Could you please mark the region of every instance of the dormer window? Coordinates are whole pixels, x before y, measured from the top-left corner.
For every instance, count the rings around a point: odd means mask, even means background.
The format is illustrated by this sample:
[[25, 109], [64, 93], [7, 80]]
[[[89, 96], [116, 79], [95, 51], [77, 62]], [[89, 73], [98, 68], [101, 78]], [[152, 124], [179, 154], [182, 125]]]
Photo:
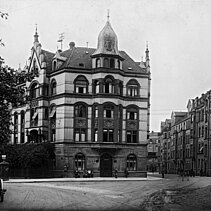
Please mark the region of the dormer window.
[[77, 93], [84, 94], [88, 93], [88, 79], [87, 81], [86, 77], [82, 76], [78, 76], [75, 80], [74, 82], [75, 86], [75, 92]]
[[57, 60], [53, 61], [53, 70], [56, 70], [57, 68], [57, 61], [55, 61]]
[[132, 96], [130, 97], [138, 96], [140, 95], [139, 90], [140, 90], [140, 86], [138, 82], [134, 79], [133, 79], [129, 81], [126, 86], [127, 88], [127, 96]]

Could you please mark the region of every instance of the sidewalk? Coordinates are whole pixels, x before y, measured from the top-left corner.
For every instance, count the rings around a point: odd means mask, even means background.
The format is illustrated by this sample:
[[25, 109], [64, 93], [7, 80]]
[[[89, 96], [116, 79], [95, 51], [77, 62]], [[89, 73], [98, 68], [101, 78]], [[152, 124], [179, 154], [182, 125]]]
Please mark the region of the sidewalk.
[[111, 177], [103, 177], [85, 178], [53, 178], [35, 179], [10, 179], [7, 181], [3, 181], [6, 183], [30, 183], [53, 182], [91, 182], [100, 181], [102, 182], [107, 181], [111, 182], [126, 181], [150, 181], [161, 180], [162, 178], [155, 177], [151, 176], [146, 177], [148, 178], [136, 177], [131, 177], [127, 178], [121, 177], [117, 178]]

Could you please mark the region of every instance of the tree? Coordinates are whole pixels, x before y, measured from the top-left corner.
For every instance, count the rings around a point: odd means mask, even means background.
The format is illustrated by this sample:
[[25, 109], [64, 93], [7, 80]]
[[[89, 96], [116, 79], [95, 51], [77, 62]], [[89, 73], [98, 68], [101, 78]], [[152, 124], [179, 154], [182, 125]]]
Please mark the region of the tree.
[[[4, 13], [0, 11], [0, 17], [4, 19], [7, 19], [8, 17], [8, 13]], [[1, 38], [0, 39], [0, 46], [5, 46]]]
[[[23, 97], [25, 92], [25, 87], [23, 86], [19, 86], [17, 85], [21, 83], [23, 84], [28, 80], [32, 80], [33, 78], [34, 77], [30, 74], [25, 72], [18, 72], [4, 64], [4, 60], [0, 55], [0, 146], [5, 144], [9, 141], [11, 132], [10, 128], [11, 122], [11, 118], [10, 107], [12, 106], [16, 106], [19, 104], [24, 102], [25, 98]], [[4, 19], [8, 19], [8, 13], [4, 13], [0, 11], [0, 17]], [[3, 44], [1, 37], [0, 39], [0, 46], [4, 46], [4, 42]]]
[[10, 128], [11, 122], [11, 112], [10, 114], [11, 106], [15, 107], [18, 105], [26, 103], [27, 97], [26, 99], [25, 93], [26, 89], [25, 85], [26, 81], [30, 81], [33, 79], [33, 75], [31, 73], [25, 72], [18, 72], [11, 68], [7, 66], [3, 66], [3, 62], [1, 62], [0, 65], [0, 145], [5, 144], [9, 141], [11, 132]]
[[10, 108], [12, 105], [15, 106], [19, 104], [17, 103], [23, 103], [24, 99], [23, 96], [25, 92], [25, 87], [17, 86], [18, 83], [23, 76], [24, 75], [16, 72], [12, 69], [7, 66], [2, 66], [4, 65], [0, 64], [0, 144], [4, 144], [7, 143], [10, 137], [10, 132], [11, 134], [10, 128], [11, 120], [10, 122], [11, 117], [10, 112]]

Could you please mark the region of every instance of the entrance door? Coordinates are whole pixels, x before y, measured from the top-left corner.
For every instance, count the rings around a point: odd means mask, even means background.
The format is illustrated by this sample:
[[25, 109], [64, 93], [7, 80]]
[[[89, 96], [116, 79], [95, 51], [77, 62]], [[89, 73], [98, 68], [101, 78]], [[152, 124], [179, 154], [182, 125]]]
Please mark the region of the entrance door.
[[100, 159], [100, 176], [103, 177], [112, 177], [112, 157], [108, 154], [106, 153], [102, 155]]

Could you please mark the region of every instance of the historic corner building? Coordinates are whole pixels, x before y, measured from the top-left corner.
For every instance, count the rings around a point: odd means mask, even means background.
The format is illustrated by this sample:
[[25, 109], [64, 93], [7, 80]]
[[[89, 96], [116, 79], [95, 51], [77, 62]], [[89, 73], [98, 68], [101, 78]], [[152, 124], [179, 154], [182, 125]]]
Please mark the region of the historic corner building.
[[123, 177], [126, 167], [129, 172], [129, 176], [146, 176], [147, 148], [147, 142], [149, 130], [150, 102], [150, 76], [149, 53], [148, 46], [145, 52], [146, 56], [145, 61], [137, 62], [133, 61], [125, 51], [119, 51], [117, 37], [108, 20], [98, 37], [97, 49], [85, 47], [77, 47], [74, 42], [70, 42], [69, 49], [63, 51], [59, 50], [55, 53], [43, 50], [38, 38], [37, 29], [34, 38], [34, 42], [26, 71], [34, 73], [35, 77], [32, 82], [26, 82], [27, 90], [27, 94], [31, 102], [13, 109], [14, 134], [12, 136], [12, 143], [19, 144], [29, 142], [40, 142], [47, 141], [52, 142], [55, 146], [55, 170], [60, 176], [64, 171], [64, 166], [66, 166], [68, 176], [74, 176], [74, 170], [83, 171], [87, 169], [93, 170], [95, 176], [109, 177], [113, 175], [114, 169], [118, 169], [118, 175]]

